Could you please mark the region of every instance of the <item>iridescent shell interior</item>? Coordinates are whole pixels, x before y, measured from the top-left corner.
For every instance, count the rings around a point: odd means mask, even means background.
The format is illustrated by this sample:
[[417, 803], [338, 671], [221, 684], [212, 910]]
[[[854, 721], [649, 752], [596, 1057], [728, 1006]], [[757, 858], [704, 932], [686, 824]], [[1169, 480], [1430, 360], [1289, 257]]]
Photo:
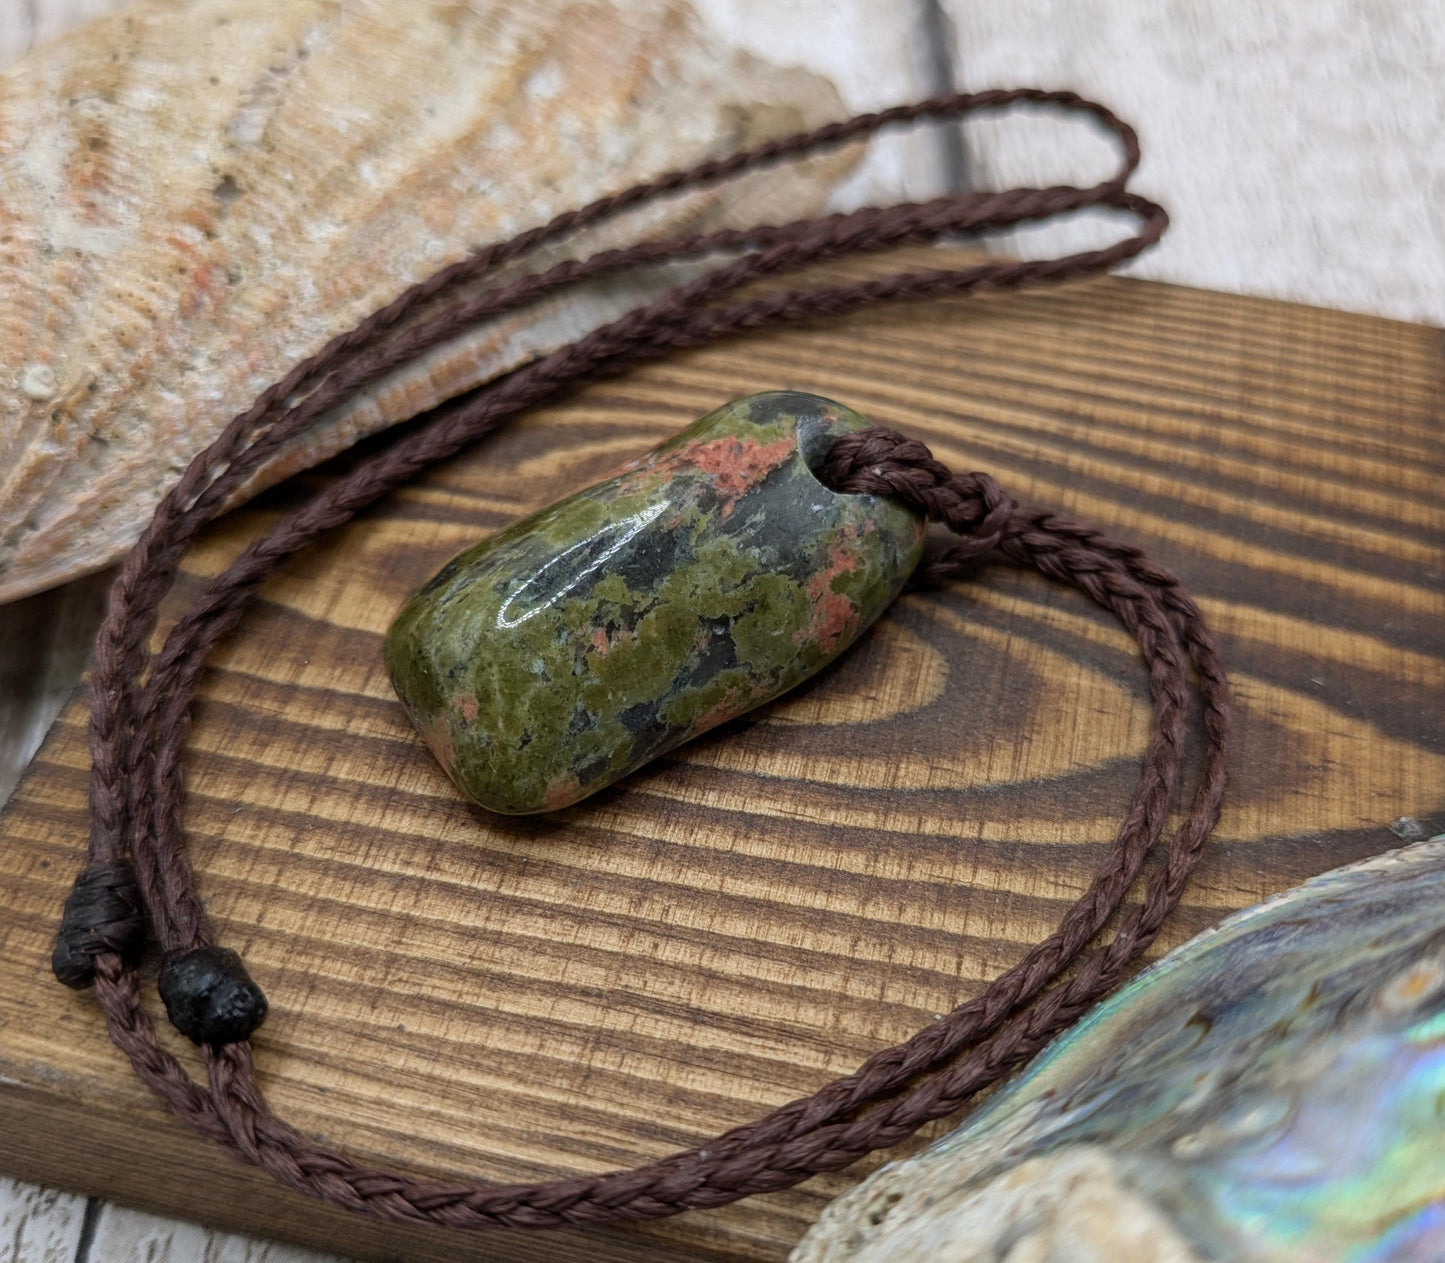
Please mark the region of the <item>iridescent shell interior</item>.
[[1179, 949], [1102, 1004], [963, 1126], [918, 1156], [885, 1168], [833, 1204], [791, 1257], [796, 1263], [1008, 1259], [1274, 1263], [1412, 1263], [1445, 1258], [1445, 930], [1438, 911], [1445, 899], [1445, 837], [1330, 873], [1235, 917]]

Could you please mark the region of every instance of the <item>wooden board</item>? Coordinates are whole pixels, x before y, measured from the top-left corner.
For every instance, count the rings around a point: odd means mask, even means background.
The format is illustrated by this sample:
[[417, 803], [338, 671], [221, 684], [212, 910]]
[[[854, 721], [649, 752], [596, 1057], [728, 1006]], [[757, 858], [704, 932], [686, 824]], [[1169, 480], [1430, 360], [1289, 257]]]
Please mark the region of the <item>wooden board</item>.
[[[1144, 545], [1187, 580], [1217, 627], [1237, 691], [1238, 754], [1224, 824], [1161, 948], [1302, 877], [1445, 827], [1445, 655], [1441, 645], [1445, 366], [1439, 330], [1131, 281], [1104, 280], [1063, 289], [889, 309], [688, 353], [531, 414], [298, 558], [215, 660], [194, 727], [188, 824], [204, 894], [227, 942], [242, 951], [274, 1006], [257, 1043], [262, 1081], [283, 1115], [362, 1158], [452, 1178], [527, 1179], [626, 1165], [696, 1141], [815, 1087], [965, 999], [1051, 927], [1109, 840], [1134, 775], [1147, 721], [1142, 674], [1123, 634], [1069, 591], [1003, 568], [944, 592], [910, 595], [818, 684], [759, 718], [734, 724], [554, 820], [498, 820], [464, 807], [406, 724], [378, 662], [379, 637], [400, 599], [463, 544], [588, 482], [728, 397], [773, 386], [820, 390], [925, 438], [947, 462], [993, 470], [1022, 498], [1063, 508]], [[312, 1207], [191, 1138], [136, 1085], [103, 1036], [92, 1002], [56, 987], [45, 965], [57, 912], [85, 837], [83, 712], [71, 705], [3, 818], [0, 901], [0, 1170], [224, 1226], [372, 1258], [779, 1260], [828, 1198], [869, 1166], [717, 1211], [605, 1232], [459, 1237], [391, 1228]], [[188, 563], [188, 593], [306, 488], [279, 492], [219, 525]]]

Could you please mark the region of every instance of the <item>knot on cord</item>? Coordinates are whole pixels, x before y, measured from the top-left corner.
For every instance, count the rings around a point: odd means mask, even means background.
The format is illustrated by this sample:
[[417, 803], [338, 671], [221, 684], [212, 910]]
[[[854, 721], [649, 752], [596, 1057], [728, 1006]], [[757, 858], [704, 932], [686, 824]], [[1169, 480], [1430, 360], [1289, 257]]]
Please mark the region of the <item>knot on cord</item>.
[[147, 928], [144, 907], [134, 870], [129, 860], [123, 857], [89, 863], [77, 877], [65, 904], [52, 958], [52, 969], [59, 982], [78, 990], [90, 985], [94, 978], [97, 957], [111, 952], [128, 964], [134, 963], [145, 946]]
[[158, 977], [158, 990], [173, 1026], [196, 1044], [216, 1047], [244, 1040], [264, 1021], [269, 1007], [264, 994], [247, 972], [237, 952], [212, 944], [192, 949], [172, 951], [166, 955]]
[[821, 461], [816, 473], [821, 482], [835, 491], [893, 496], [908, 502], [963, 539], [951, 545], [947, 554], [955, 562], [981, 555], [997, 547], [1016, 506], [991, 475], [979, 472], [958, 474], [935, 459], [926, 444], [884, 427], [872, 427], [839, 437]]

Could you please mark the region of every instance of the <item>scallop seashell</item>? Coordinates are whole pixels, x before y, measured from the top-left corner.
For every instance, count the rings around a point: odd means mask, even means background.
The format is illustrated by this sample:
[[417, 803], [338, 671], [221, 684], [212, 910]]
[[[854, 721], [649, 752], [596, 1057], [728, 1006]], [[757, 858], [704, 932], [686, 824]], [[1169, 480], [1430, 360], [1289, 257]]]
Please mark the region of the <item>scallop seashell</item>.
[[[31, 53], [0, 74], [0, 601], [14, 598], [102, 566], [124, 552], [191, 457], [287, 368], [414, 282], [474, 249], [643, 178], [841, 114], [834, 86], [814, 74], [774, 67], [718, 43], [682, 0], [144, 0]], [[279, 455], [247, 490], [253, 491], [575, 338], [676, 280], [659, 274], [576, 290], [463, 336], [382, 382]], [[588, 238], [589, 250], [613, 239], [815, 212], [851, 160], [845, 156], [662, 205]]]
[[1236, 916], [1177, 950], [1092, 1012], [956, 1131], [919, 1155], [883, 1168], [832, 1204], [791, 1255], [792, 1263], [1042, 1263], [1418, 1263], [1445, 1258], [1445, 935], [1438, 912], [1445, 897], [1444, 836], [1330, 873]]

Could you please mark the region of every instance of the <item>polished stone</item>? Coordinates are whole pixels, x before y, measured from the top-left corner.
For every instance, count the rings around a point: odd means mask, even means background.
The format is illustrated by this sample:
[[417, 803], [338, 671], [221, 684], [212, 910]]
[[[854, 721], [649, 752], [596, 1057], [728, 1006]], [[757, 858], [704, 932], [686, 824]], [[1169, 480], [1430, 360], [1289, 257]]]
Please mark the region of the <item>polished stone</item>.
[[533, 813], [570, 805], [689, 739], [776, 697], [832, 661], [889, 605], [922, 554], [923, 520], [915, 511], [883, 497], [833, 492], [810, 470], [834, 437], [872, 424], [856, 412], [814, 395], [780, 391], [741, 399], [718, 409], [612, 477], [501, 531], [453, 559], [404, 606], [387, 635], [384, 655], [395, 688], [422, 735], [459, 787], [482, 806], [503, 813]]

